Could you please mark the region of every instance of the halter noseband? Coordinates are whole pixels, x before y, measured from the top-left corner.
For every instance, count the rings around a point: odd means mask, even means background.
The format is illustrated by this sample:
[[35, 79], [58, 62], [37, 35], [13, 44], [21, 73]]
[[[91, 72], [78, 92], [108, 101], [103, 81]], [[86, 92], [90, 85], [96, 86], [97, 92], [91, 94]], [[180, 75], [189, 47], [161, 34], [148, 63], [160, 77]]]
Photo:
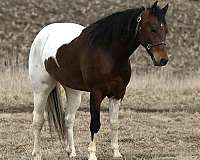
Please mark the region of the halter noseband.
[[146, 49], [149, 50], [150, 50], [154, 47], [162, 45], [166, 45], [167, 44], [163, 41], [155, 44], [151, 44], [147, 43], [145, 46]]
[[[150, 50], [154, 47], [162, 45], [166, 45], [167, 44], [163, 41], [153, 44], [148, 43], [144, 44], [144, 47], [148, 50]], [[144, 10], [139, 14], [139, 15], [137, 19], [137, 23], [135, 33], [135, 38], [137, 35], [139, 30], [140, 32], [142, 28], [141, 29], [140, 23], [142, 19], [142, 17]]]

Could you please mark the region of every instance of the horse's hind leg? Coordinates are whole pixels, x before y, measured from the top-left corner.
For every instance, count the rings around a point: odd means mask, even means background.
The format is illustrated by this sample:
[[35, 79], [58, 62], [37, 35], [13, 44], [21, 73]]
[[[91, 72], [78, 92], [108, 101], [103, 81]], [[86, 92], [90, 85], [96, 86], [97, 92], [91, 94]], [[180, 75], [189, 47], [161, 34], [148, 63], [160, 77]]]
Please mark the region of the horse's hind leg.
[[118, 137], [118, 126], [119, 128], [118, 118], [120, 103], [121, 100], [113, 99], [115, 98], [110, 98], [109, 101], [110, 106], [109, 107], [109, 115], [111, 131], [111, 147], [113, 150], [113, 157], [117, 158], [118, 157], [122, 157], [121, 153], [119, 152]]
[[51, 85], [44, 83], [46, 84], [37, 84], [37, 90], [36, 88], [35, 90], [33, 85], [34, 103], [33, 120], [32, 127], [34, 139], [34, 146], [32, 154], [34, 160], [39, 160], [41, 159], [40, 146], [41, 139], [40, 134], [41, 136], [41, 130], [43, 126], [44, 120], [44, 111], [46, 106], [49, 93], [50, 93], [54, 86], [52, 83]]
[[75, 116], [76, 112], [80, 105], [81, 101], [81, 91], [76, 90], [66, 87], [64, 87], [66, 95], [67, 107], [66, 105], [65, 114], [66, 134], [67, 132], [66, 141], [67, 147], [66, 149], [68, 153], [69, 151], [70, 157], [75, 157], [76, 155], [74, 143], [73, 134], [73, 129], [75, 118]]
[[41, 93], [34, 93], [34, 103], [33, 120], [32, 127], [34, 138], [34, 146], [33, 150], [32, 155], [35, 160], [41, 159], [40, 146], [40, 133], [44, 122], [44, 118], [43, 113], [44, 115], [44, 110], [47, 100], [47, 95], [45, 95]]

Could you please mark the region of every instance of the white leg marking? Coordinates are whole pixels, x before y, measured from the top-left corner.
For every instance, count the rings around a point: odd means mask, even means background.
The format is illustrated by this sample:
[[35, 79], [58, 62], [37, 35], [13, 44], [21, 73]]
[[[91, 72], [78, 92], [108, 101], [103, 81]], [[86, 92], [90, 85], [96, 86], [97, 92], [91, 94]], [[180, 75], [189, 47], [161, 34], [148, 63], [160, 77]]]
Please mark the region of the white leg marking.
[[94, 138], [93, 141], [90, 142], [88, 149], [89, 155], [88, 160], [97, 160], [97, 158], [95, 154], [96, 152], [96, 144], [95, 140], [96, 134], [94, 134]]
[[66, 145], [66, 151], [70, 154], [69, 156], [71, 157], [75, 157], [76, 155], [74, 143], [73, 132], [73, 128], [75, 119], [75, 115], [77, 110], [80, 106], [81, 100], [81, 91], [76, 90], [65, 87], [66, 98], [67, 102], [66, 111], [65, 121], [66, 123], [66, 131], [67, 129], [66, 136], [66, 141], [65, 139]]
[[38, 94], [34, 93], [34, 105], [33, 118], [33, 122], [32, 126], [34, 138], [34, 147], [32, 153], [33, 159], [36, 160], [40, 160], [41, 158], [40, 145], [41, 137], [41, 131], [44, 121], [44, 112], [47, 101], [48, 96], [47, 94], [43, 94], [39, 93]]
[[109, 100], [110, 107], [109, 105], [109, 116], [110, 120], [111, 134], [111, 147], [113, 150], [113, 157], [118, 158], [118, 157], [122, 157], [121, 153], [119, 152], [118, 137], [118, 129], [119, 125], [118, 120], [119, 110], [120, 104], [120, 100], [115, 99], [111, 98]]

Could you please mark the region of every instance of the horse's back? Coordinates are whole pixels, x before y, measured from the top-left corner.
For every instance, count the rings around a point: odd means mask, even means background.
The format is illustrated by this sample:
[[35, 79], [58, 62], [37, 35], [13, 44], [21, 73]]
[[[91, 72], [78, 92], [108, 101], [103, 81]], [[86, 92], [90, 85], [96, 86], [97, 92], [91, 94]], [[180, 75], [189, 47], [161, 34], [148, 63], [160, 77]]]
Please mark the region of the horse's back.
[[70, 23], [55, 23], [47, 26], [42, 29], [37, 35], [32, 44], [29, 57], [29, 72], [30, 76], [33, 75], [36, 70], [42, 72], [40, 73], [46, 77], [48, 77], [49, 76], [44, 66], [44, 61], [50, 57], [55, 57], [58, 48], [62, 46], [64, 44], [70, 43], [74, 38], [78, 37], [84, 28], [84, 27], [78, 24]]
[[43, 63], [44, 61], [44, 60], [51, 56], [55, 56], [56, 53], [58, 48], [64, 44], [70, 43], [74, 38], [78, 37], [84, 28], [84, 27], [78, 24], [70, 23], [53, 23], [55, 24], [51, 24], [45, 27], [39, 32], [34, 41], [32, 45], [31, 50], [30, 57], [31, 59], [31, 54], [34, 54], [33, 58], [34, 57], [40, 57]]

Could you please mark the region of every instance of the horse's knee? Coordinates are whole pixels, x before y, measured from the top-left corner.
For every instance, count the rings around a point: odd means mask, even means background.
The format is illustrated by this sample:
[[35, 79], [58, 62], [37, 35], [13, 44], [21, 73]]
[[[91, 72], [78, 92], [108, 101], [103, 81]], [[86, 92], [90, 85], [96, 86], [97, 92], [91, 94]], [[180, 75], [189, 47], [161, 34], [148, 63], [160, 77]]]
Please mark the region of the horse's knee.
[[101, 125], [100, 120], [95, 120], [97, 121], [91, 121], [90, 125], [90, 129], [92, 133], [98, 133], [99, 130]]
[[44, 123], [44, 113], [39, 113], [41, 112], [34, 111], [33, 114], [33, 121], [32, 125], [33, 129], [36, 129], [39, 130], [37, 129], [41, 130]]
[[44, 122], [44, 121], [39, 122], [33, 121], [32, 126], [33, 131], [36, 130], [41, 130], [43, 126]]
[[37, 123], [43, 123], [44, 119], [44, 112], [42, 112], [34, 111], [33, 114], [33, 124], [34, 122]]
[[74, 124], [75, 119], [75, 115], [67, 115], [65, 116], [65, 120], [66, 124], [65, 122], [67, 128], [72, 128]]
[[91, 116], [90, 129], [92, 133], [97, 133], [99, 130], [101, 125], [100, 120], [100, 111], [92, 111], [91, 114]]
[[115, 130], [119, 128], [119, 124], [118, 121], [110, 121], [110, 125], [111, 129]]
[[113, 117], [111, 118], [110, 119], [110, 125], [111, 129], [118, 129], [119, 125], [118, 118], [114, 117], [116, 118]]

